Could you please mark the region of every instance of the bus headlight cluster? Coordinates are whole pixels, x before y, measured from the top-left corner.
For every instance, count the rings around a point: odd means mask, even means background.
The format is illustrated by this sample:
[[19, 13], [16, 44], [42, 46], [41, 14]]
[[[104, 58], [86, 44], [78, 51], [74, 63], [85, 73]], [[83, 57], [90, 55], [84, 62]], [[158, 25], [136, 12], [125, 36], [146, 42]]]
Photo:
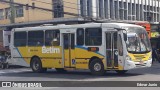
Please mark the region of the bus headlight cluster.
[[151, 54], [148, 60], [151, 60], [152, 59], [152, 55]]
[[130, 60], [131, 62], [131, 58], [128, 54], [126, 57], [126, 60]]

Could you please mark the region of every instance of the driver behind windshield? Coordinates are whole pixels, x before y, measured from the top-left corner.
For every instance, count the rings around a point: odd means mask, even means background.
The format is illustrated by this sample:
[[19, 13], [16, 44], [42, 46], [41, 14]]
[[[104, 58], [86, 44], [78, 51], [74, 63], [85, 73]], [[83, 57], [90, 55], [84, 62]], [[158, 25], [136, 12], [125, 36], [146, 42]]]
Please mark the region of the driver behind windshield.
[[127, 44], [129, 52], [130, 51], [138, 51], [140, 49], [137, 47], [138, 43], [137, 39], [134, 35], [133, 37], [128, 37], [128, 43]]

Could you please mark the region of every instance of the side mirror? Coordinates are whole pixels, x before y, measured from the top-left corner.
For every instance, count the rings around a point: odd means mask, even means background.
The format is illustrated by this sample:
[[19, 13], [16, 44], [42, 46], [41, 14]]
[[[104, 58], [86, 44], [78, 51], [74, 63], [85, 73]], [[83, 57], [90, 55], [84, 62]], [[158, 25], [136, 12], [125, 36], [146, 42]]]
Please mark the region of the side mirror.
[[123, 33], [124, 39], [124, 41], [127, 41], [127, 34], [125, 33]]

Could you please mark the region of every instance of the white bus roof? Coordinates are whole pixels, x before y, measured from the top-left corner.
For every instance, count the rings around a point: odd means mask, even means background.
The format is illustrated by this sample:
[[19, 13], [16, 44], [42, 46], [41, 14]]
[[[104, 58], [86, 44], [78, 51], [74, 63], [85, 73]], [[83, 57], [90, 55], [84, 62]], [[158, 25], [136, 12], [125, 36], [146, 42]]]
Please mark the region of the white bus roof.
[[33, 31], [36, 30], [34, 31], [38, 30], [42, 30], [57, 29], [61, 29], [76, 28], [84, 28], [97, 27], [112, 28], [116, 28], [131, 27], [139, 27], [144, 28], [138, 25], [131, 24], [121, 23], [87, 23], [85, 24], [81, 24], [67, 25], [62, 25], [48, 26], [43, 26], [29, 27], [19, 28], [15, 28], [14, 31], [23, 31], [26, 30], [26, 31], [30, 30], [28, 31], [33, 30]]

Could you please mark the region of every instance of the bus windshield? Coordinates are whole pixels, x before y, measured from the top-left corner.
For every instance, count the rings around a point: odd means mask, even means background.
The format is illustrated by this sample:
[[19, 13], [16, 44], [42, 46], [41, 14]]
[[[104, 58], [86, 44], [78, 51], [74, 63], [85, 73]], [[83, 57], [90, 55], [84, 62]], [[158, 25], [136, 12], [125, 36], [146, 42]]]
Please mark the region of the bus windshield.
[[149, 39], [147, 34], [144, 28], [134, 27], [128, 27], [126, 28], [127, 32], [127, 39], [126, 43], [127, 49], [129, 53], [145, 53], [151, 51], [151, 47]]

